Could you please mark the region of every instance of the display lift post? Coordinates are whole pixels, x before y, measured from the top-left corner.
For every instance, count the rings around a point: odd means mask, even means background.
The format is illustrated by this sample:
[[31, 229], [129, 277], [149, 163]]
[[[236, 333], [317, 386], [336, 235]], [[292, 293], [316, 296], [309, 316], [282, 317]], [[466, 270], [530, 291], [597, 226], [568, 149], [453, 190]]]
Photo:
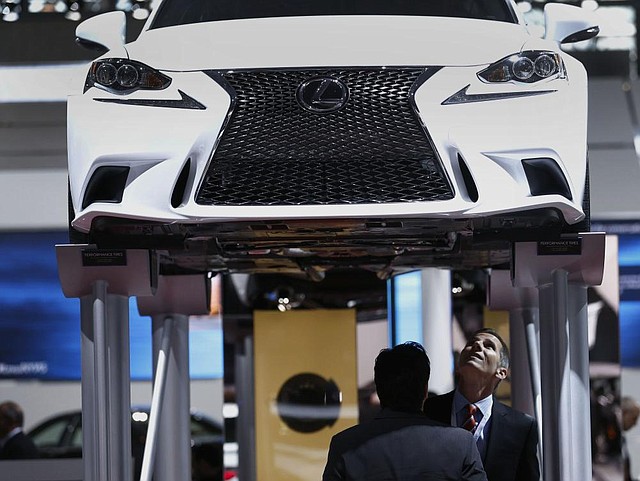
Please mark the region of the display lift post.
[[[600, 285], [604, 273], [605, 233], [584, 233], [576, 237], [553, 241], [531, 242], [519, 242], [514, 245], [511, 271], [495, 271], [491, 273], [488, 292], [488, 304], [490, 308], [510, 311], [511, 339], [515, 362], [519, 352], [528, 352], [523, 364], [528, 365], [534, 402], [533, 410], [538, 420], [542, 450], [542, 478], [546, 481], [583, 481], [592, 477], [587, 326], [587, 286]], [[526, 403], [514, 397], [514, 407], [526, 410]]]
[[164, 481], [191, 478], [188, 351], [188, 315], [208, 313], [208, 283], [205, 276], [158, 276], [155, 256], [148, 250], [129, 249], [99, 250], [90, 245], [58, 245], [56, 249], [60, 281], [65, 296], [81, 298], [81, 336], [83, 451], [84, 481], [132, 481], [129, 334], [129, 297], [137, 296], [140, 313], [152, 316], [155, 374], [150, 417], [142, 469], [142, 479]]
[[172, 481], [186, 479], [191, 479], [191, 458], [189, 350], [189, 315], [209, 315], [210, 286], [206, 275], [181, 275], [179, 276], [158, 276], [158, 288], [155, 296], [138, 297], [137, 301], [139, 313], [144, 316], [151, 316], [153, 335], [153, 357], [155, 370], [149, 427], [143, 460], [141, 481], [151, 481], [152, 473], [154, 481]]

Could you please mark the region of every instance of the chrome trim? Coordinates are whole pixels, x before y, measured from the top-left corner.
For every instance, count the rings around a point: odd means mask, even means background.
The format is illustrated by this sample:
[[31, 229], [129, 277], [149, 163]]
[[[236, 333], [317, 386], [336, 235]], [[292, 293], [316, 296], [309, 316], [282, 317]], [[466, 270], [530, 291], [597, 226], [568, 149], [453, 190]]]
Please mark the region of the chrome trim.
[[534, 91], [512, 92], [492, 93], [472, 94], [468, 94], [467, 91], [471, 85], [469, 84], [443, 101], [440, 105], [449, 105], [479, 102], [528, 97], [558, 92], [556, 90], [546, 90]]
[[181, 100], [167, 99], [116, 99], [94, 98], [94, 101], [109, 103], [113, 103], [129, 105], [154, 107], [175, 108], [183, 109], [206, 110], [206, 106], [196, 100], [179, 89], [178, 91], [181, 97]]

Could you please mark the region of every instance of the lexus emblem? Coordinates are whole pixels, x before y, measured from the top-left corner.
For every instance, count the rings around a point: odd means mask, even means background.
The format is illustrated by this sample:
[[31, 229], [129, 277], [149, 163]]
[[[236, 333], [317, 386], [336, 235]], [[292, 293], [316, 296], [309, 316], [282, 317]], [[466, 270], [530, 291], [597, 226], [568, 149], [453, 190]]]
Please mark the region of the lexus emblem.
[[300, 105], [306, 110], [316, 113], [328, 113], [336, 111], [342, 108], [346, 104], [349, 97], [349, 91], [345, 83], [336, 78], [330, 77], [321, 77], [307, 80], [298, 86], [296, 93], [296, 97]]

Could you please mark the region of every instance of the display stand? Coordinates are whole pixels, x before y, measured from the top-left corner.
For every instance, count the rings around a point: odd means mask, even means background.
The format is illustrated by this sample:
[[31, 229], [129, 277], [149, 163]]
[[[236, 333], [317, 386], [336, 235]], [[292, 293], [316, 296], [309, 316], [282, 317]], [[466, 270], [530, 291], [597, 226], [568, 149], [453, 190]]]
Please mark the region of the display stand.
[[493, 310], [509, 311], [509, 341], [510, 347], [511, 395], [512, 407], [520, 411], [533, 415], [538, 420], [539, 438], [542, 439], [541, 421], [542, 417], [540, 368], [539, 351], [539, 311], [538, 292], [537, 288], [527, 287], [515, 288], [512, 283], [511, 270], [491, 270], [487, 290], [487, 306]]
[[[130, 432], [128, 297], [137, 295], [140, 312], [153, 317], [155, 378], [149, 432], [143, 465], [143, 480], [165, 481], [190, 478], [189, 425], [188, 315], [208, 313], [206, 276], [174, 276], [158, 278], [156, 261], [147, 250], [99, 250], [87, 245], [56, 246], [60, 279], [65, 296], [81, 298], [83, 448], [84, 481], [128, 481], [132, 478]], [[543, 435], [543, 480], [548, 481], [583, 481], [591, 478], [586, 286], [601, 284], [604, 265], [605, 234], [585, 233], [576, 238], [545, 242], [523, 242], [514, 244], [512, 269], [509, 274], [493, 271], [489, 292], [489, 307], [510, 309], [512, 322], [525, 334], [512, 336], [520, 346], [526, 343], [534, 396], [542, 398], [542, 409], [536, 409]], [[238, 365], [241, 389], [247, 402], [252, 396], [250, 379], [241, 377], [247, 366]], [[251, 480], [254, 468], [243, 470]], [[248, 455], [243, 462], [247, 468], [251, 463]], [[254, 427], [246, 425], [248, 433]]]
[[[529, 360], [531, 364], [532, 379], [536, 379], [536, 371], [540, 373], [542, 409], [538, 416], [542, 425], [543, 477], [544, 481], [581, 481], [591, 478], [589, 387], [587, 327], [587, 287], [601, 284], [604, 267], [605, 233], [585, 233], [575, 238], [544, 242], [524, 242], [515, 244], [510, 286], [505, 283], [502, 273], [490, 282], [489, 303], [491, 308], [528, 309], [528, 314], [523, 316], [527, 344], [530, 348]], [[531, 288], [537, 289], [539, 298], [539, 347], [535, 330], [535, 301], [531, 295]], [[539, 348], [540, 364], [534, 358]]]
[[422, 326], [422, 337], [423, 345], [428, 353], [431, 361], [431, 375], [429, 381], [429, 391], [441, 394], [446, 393], [454, 388], [454, 378], [451, 367], [454, 365], [453, 352], [449, 343], [442, 340], [452, 339], [452, 329], [451, 316], [452, 308], [451, 285], [451, 270], [436, 268], [426, 268], [421, 270]]
[[84, 481], [128, 481], [132, 479], [129, 338], [129, 296], [137, 296], [140, 314], [152, 316], [155, 373], [151, 410], [141, 476], [143, 480], [169, 481], [191, 478], [190, 447], [191, 441], [190, 428], [188, 316], [209, 314], [209, 284], [205, 275], [158, 277], [155, 258], [147, 250], [100, 250], [88, 245], [56, 245], [60, 281], [65, 296], [81, 298], [83, 453]]
[[237, 346], [235, 357], [235, 378], [236, 396], [240, 415], [236, 429], [236, 433], [238, 441], [238, 454], [240, 462], [238, 468], [238, 478], [243, 481], [256, 481], [257, 476], [256, 459], [255, 400], [254, 375], [253, 336], [246, 336]]
[[156, 295], [152, 297], [138, 297], [137, 301], [140, 314], [152, 317], [154, 369], [154, 377], [151, 410], [142, 467], [141, 481], [150, 481], [152, 474], [155, 481], [173, 481], [191, 478], [191, 462], [189, 350], [189, 315], [209, 315], [209, 284], [205, 275], [192, 275], [190, 276], [160, 276]]
[[155, 261], [146, 250], [122, 250], [100, 251], [89, 245], [60, 245], [56, 247], [59, 276], [65, 297], [75, 297], [81, 299], [81, 334], [83, 453], [84, 481], [128, 481], [132, 479], [131, 449], [129, 332], [128, 296], [153, 296], [156, 277]]

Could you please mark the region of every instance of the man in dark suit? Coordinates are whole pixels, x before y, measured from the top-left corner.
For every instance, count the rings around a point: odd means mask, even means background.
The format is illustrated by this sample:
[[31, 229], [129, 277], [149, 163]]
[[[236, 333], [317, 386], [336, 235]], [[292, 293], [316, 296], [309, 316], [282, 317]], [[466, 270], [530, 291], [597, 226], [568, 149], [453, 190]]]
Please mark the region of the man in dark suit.
[[424, 409], [428, 417], [450, 425], [460, 426], [472, 432], [477, 443], [489, 481], [540, 481], [540, 468], [537, 453], [538, 437], [537, 422], [530, 416], [515, 410], [499, 402], [493, 395], [499, 383], [508, 376], [509, 356], [508, 347], [495, 330], [489, 329], [480, 329], [472, 337], [460, 354], [457, 372], [458, 382], [455, 390], [446, 394], [430, 398], [425, 402]]
[[422, 406], [427, 395], [428, 381], [430, 374], [430, 362], [422, 346], [416, 343], [405, 343], [380, 352], [375, 362], [374, 379], [382, 410], [373, 420], [350, 428], [335, 435], [331, 441], [322, 481], [351, 480], [356, 481], [380, 481], [384, 480], [413, 481], [445, 480], [468, 481], [487, 481], [473, 435], [463, 430], [446, 426], [428, 419], [422, 412]]
[[22, 430], [24, 419], [23, 412], [19, 405], [11, 401], [7, 401], [0, 404], [0, 460], [17, 459], [30, 459], [39, 457], [38, 449], [30, 438], [25, 435]]

